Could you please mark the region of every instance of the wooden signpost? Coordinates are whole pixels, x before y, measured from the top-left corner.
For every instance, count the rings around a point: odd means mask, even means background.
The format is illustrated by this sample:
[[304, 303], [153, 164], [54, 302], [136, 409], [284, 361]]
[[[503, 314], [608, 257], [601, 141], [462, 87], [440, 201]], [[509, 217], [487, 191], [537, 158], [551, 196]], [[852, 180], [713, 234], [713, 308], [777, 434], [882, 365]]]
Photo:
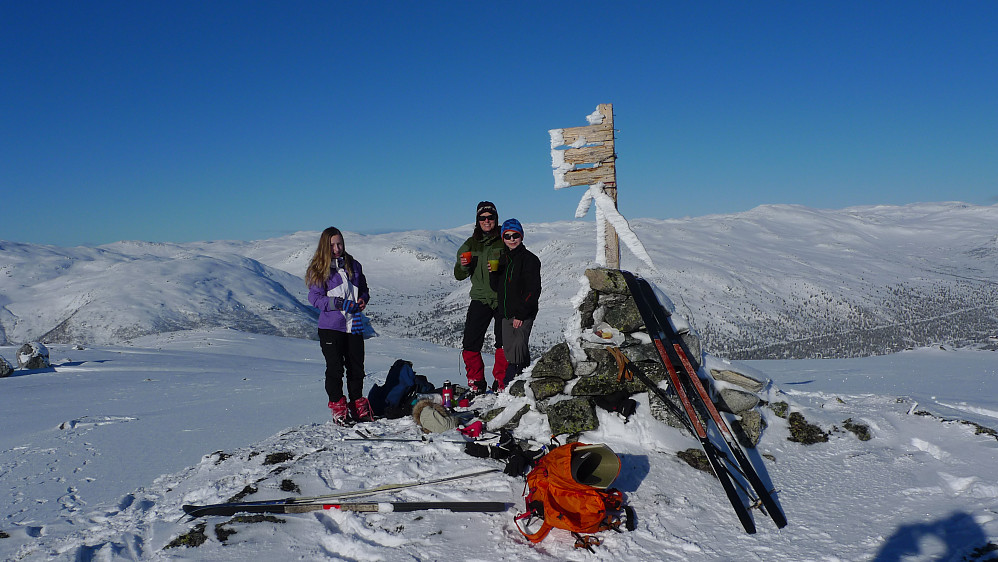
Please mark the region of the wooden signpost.
[[[587, 117], [592, 125], [586, 126], [551, 130], [553, 163], [555, 168], [555, 189], [582, 185], [591, 186], [600, 185], [602, 191], [612, 199], [615, 209], [617, 205], [617, 188], [615, 166], [614, 130], [612, 104], [600, 104], [595, 112]], [[619, 269], [620, 256], [618, 235], [612, 225], [607, 221], [603, 221], [605, 253], [608, 268]]]

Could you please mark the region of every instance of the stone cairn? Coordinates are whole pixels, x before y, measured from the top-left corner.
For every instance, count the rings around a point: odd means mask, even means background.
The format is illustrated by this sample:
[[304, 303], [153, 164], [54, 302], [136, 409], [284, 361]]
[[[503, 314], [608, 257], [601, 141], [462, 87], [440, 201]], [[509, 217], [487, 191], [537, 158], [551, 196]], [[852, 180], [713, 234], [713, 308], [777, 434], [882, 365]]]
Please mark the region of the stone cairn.
[[[644, 323], [619, 270], [599, 268], [585, 271], [590, 288], [578, 307], [577, 319], [580, 323], [577, 341], [559, 343], [547, 351], [526, 374], [510, 385], [509, 392], [515, 397], [530, 396], [531, 400], [510, 418], [504, 427], [515, 427], [521, 417], [533, 408], [546, 415], [553, 435], [568, 434], [570, 441], [582, 432], [599, 428], [596, 403], [600, 398], [623, 390], [630, 394], [649, 392], [640, 380], [618, 381], [618, 366], [603, 340], [610, 333], [612, 343], [649, 378], [657, 383], [669, 377], [659, 360], [657, 351], [645, 332]], [[759, 408], [760, 398], [755, 394], [763, 389], [766, 383], [751, 376], [728, 369], [710, 369], [708, 378], [699, 337], [684, 324], [679, 330], [693, 365], [709, 385], [713, 400], [720, 410], [735, 414], [738, 418], [732, 429], [744, 446], [753, 447], [758, 443], [764, 424]], [[655, 393], [649, 393], [652, 416], [675, 427], [684, 427]], [[499, 410], [485, 415], [487, 421], [504, 412]], [[674, 405], [681, 411], [677, 398]]]

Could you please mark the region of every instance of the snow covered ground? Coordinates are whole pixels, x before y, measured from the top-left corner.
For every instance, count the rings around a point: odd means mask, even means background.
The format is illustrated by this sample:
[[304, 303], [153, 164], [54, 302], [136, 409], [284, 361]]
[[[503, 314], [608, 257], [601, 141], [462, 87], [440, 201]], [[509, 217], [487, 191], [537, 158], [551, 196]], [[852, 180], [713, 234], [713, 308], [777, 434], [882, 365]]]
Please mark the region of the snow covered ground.
[[[993, 560], [998, 539], [998, 440], [950, 418], [968, 419], [991, 428], [998, 426], [998, 398], [992, 390], [998, 364], [995, 352], [929, 348], [865, 359], [747, 362], [772, 380], [767, 399], [786, 402], [829, 432], [849, 419], [868, 425], [874, 438], [864, 442], [845, 430], [833, 431], [829, 442], [807, 446], [788, 441], [787, 422], [764, 408], [768, 426], [756, 455], [777, 488], [790, 525], [778, 531], [767, 517], [757, 514], [758, 534], [745, 535], [715, 481], [678, 460], [673, 453], [697, 445], [689, 436], [653, 420], [644, 401], [629, 424], [602, 413], [601, 428], [582, 440], [608, 443], [624, 460], [617, 484], [638, 514], [637, 530], [625, 534], [605, 533], [595, 556], [574, 548], [570, 534], [555, 530], [541, 545], [531, 545], [518, 534], [512, 518], [522, 507], [523, 480], [497, 474], [440, 485], [412, 488], [371, 498], [381, 500], [489, 500], [509, 503], [507, 513], [463, 514], [437, 511], [361, 514], [333, 511], [283, 516], [251, 524], [217, 516], [189, 522], [181, 510], [182, 504], [224, 501], [250, 485], [258, 488], [247, 500], [313, 495], [465, 473], [501, 465], [464, 455], [456, 432], [428, 443], [344, 441], [355, 432], [330, 424], [322, 388], [323, 361], [315, 341], [214, 329], [145, 336], [127, 344], [78, 349], [68, 345], [50, 345], [53, 369], [16, 373], [1, 382], [0, 483], [0, 558], [10, 560], [584, 560]], [[392, 361], [404, 357], [435, 384], [458, 379], [459, 351], [409, 339], [379, 337], [367, 341], [368, 388], [383, 379]], [[367, 429], [378, 434], [417, 436], [415, 424], [405, 419], [374, 422]], [[208, 540], [197, 547], [164, 548], [203, 521]], [[17, 348], [7, 346], [0, 353], [11, 361]]]

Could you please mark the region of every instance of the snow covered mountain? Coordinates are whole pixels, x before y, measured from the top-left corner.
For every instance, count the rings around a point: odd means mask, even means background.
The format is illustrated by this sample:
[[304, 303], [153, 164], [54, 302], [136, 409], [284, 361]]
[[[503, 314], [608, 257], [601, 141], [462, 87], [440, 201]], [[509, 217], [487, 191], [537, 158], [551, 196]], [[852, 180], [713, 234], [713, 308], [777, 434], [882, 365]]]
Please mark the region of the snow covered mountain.
[[[994, 348], [989, 340], [998, 330], [998, 206], [976, 206], [959, 203], [927, 203], [898, 207], [886, 206], [823, 210], [787, 205], [763, 206], [744, 213], [668, 220], [636, 219], [629, 222], [659, 269], [653, 271], [622, 248], [622, 267], [643, 275], [667, 292], [704, 338], [707, 350], [734, 359], [837, 357], [868, 355], [933, 344]], [[230, 327], [246, 332], [312, 338], [316, 312], [308, 306], [302, 276], [319, 233], [302, 232], [263, 241], [172, 244], [123, 242], [97, 247], [62, 248], [0, 241], [0, 345], [36, 340], [65, 343], [114, 344], [145, 335], [195, 328]], [[470, 224], [455, 228], [370, 235], [346, 234], [347, 249], [364, 264], [373, 297], [368, 313], [379, 333], [454, 346], [459, 344], [468, 286], [452, 279], [455, 250], [471, 231]], [[526, 245], [541, 258], [544, 291], [532, 345], [544, 350], [560, 339], [584, 270], [595, 265], [595, 226], [589, 221], [526, 224]]]

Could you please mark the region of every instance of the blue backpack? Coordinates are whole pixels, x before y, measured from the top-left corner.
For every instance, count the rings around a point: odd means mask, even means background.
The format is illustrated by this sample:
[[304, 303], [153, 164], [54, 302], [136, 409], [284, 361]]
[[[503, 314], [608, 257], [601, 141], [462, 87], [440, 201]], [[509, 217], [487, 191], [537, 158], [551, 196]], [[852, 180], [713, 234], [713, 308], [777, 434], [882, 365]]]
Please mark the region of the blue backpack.
[[416, 395], [428, 393], [435, 391], [435, 387], [423, 376], [415, 373], [411, 362], [398, 358], [389, 371], [384, 384], [373, 386], [369, 392], [368, 398], [373, 414], [377, 417], [385, 417], [393, 419], [404, 417], [411, 414]]

